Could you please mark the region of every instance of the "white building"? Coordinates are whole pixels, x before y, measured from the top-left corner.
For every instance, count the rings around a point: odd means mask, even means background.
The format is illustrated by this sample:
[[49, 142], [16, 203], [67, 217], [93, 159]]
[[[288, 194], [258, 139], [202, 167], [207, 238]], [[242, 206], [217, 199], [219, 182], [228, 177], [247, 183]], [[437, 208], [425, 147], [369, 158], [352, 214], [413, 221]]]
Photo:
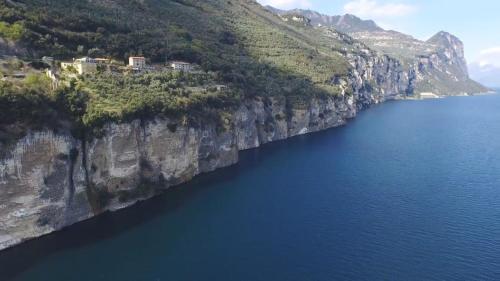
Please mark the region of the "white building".
[[109, 59], [99, 58], [82, 57], [82, 58], [77, 59], [72, 62], [62, 62], [60, 67], [64, 70], [69, 70], [67, 69], [73, 68], [81, 75], [88, 73], [93, 73], [97, 71], [97, 66], [100, 65], [104, 65], [108, 63]]
[[145, 57], [129, 57], [129, 66], [133, 68], [134, 69], [144, 69], [146, 66], [146, 61]]
[[420, 93], [420, 98], [423, 99], [436, 99], [440, 98], [437, 94], [430, 92], [424, 92]]
[[184, 71], [188, 72], [192, 70], [193, 68], [192, 64], [186, 62], [178, 61], [174, 61], [170, 63], [172, 64], [171, 65], [172, 69], [180, 71]]
[[89, 73], [93, 73], [97, 71], [97, 64], [93, 58], [85, 57], [74, 60], [73, 62], [62, 62], [61, 64], [61, 68], [67, 71], [72, 69], [70, 68], [74, 68], [79, 75], [81, 75]]

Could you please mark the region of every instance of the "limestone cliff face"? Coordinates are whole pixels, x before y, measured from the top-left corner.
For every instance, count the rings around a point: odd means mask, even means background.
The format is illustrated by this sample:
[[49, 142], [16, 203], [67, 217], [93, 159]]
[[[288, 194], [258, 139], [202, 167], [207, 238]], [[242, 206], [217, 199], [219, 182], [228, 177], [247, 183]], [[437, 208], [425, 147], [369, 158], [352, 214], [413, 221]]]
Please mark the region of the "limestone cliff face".
[[342, 125], [349, 119], [355, 117], [358, 111], [373, 104], [397, 97], [407, 89], [409, 81], [397, 61], [385, 56], [367, 56], [352, 56], [348, 58], [353, 68], [348, 78], [332, 77], [332, 83], [342, 86], [343, 93], [337, 97], [314, 98], [304, 105], [291, 106], [284, 97], [259, 97], [245, 101], [228, 117], [224, 126], [210, 123], [194, 126], [188, 126], [179, 121], [162, 118], [146, 121], [137, 120], [120, 124], [111, 123], [106, 125], [101, 136], [85, 140], [76, 139], [68, 131], [62, 130], [57, 132], [46, 130], [30, 132], [16, 143], [13, 149], [0, 148], [0, 234], [0, 249], [4, 249], [26, 240], [52, 232], [107, 211], [120, 209], [151, 197], [170, 187], [188, 181], [197, 175], [237, 163], [239, 151], [258, 147], [263, 144]]
[[465, 57], [464, 44], [460, 39], [453, 35], [447, 32], [441, 31], [428, 40], [427, 43], [433, 44], [437, 46], [437, 51], [435, 56], [440, 57], [442, 62], [446, 65], [451, 68], [456, 68], [455, 71], [462, 76], [458, 78], [464, 79], [468, 78], [468, 72], [467, 63]]
[[84, 141], [75, 139], [68, 132], [38, 131], [29, 133], [17, 142], [13, 150], [3, 152], [7, 156], [0, 160], [0, 250], [29, 239], [43, 235], [109, 210], [117, 210], [153, 196], [167, 188], [187, 181], [199, 174], [234, 164], [238, 161], [238, 151], [258, 147], [265, 143], [341, 125], [356, 114], [354, 97], [315, 99], [303, 108], [287, 109], [286, 99], [260, 98], [246, 101], [233, 113], [230, 128], [222, 132], [214, 123], [197, 128], [181, 125], [167, 119], [158, 119], [145, 122], [137, 121], [121, 124], [107, 124], [102, 137]]
[[81, 147], [80, 143], [68, 134], [49, 131], [40, 131], [30, 133], [18, 141], [13, 150], [8, 153], [8, 157], [0, 160], [0, 249], [19, 243], [28, 238], [35, 237], [63, 227], [69, 224], [88, 218], [92, 216], [85, 194], [85, 187], [80, 179], [83, 170], [77, 161], [72, 161], [78, 148]]
[[387, 99], [392, 99], [402, 95], [404, 96], [413, 93], [413, 88], [414, 76], [409, 72], [405, 71], [399, 61], [388, 56], [384, 55], [378, 55], [367, 48], [361, 50], [365, 55], [359, 55], [347, 54], [346, 57], [348, 61], [352, 66], [349, 84], [357, 95], [358, 108], [361, 109], [374, 103], [378, 103]]

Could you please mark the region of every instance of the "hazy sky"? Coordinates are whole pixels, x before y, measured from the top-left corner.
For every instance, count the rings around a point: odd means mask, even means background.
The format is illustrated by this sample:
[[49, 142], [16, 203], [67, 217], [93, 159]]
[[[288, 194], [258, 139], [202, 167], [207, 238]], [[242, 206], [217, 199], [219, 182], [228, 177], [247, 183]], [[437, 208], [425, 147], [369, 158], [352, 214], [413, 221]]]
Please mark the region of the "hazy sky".
[[457, 36], [464, 41], [468, 62], [479, 62], [483, 64], [492, 64], [500, 67], [500, 0], [477, 0], [471, 1], [459, 0], [455, 1], [451, 0], [321, 0], [258, 0], [261, 4], [270, 5], [280, 8], [288, 9], [295, 8], [303, 8], [315, 10], [328, 15], [335, 15], [347, 13], [354, 14], [364, 19], [373, 19], [383, 28], [395, 30], [410, 34], [419, 39], [426, 40], [439, 31], [444, 30]]

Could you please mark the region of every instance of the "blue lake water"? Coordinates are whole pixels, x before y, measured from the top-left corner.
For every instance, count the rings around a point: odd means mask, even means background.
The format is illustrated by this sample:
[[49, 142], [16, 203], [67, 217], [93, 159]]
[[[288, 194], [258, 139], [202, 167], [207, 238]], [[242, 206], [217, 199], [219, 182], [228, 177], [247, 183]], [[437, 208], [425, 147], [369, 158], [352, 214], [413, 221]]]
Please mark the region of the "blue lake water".
[[118, 280], [123, 281], [194, 280], [295, 280], [299, 281], [344, 280], [500, 280], [500, 95], [475, 97], [460, 97], [437, 100], [389, 102], [363, 112], [346, 126], [265, 146], [261, 148], [241, 153], [241, 161], [238, 165], [198, 178], [159, 197], [114, 214], [108, 214], [10, 250], [0, 253], [0, 280]]

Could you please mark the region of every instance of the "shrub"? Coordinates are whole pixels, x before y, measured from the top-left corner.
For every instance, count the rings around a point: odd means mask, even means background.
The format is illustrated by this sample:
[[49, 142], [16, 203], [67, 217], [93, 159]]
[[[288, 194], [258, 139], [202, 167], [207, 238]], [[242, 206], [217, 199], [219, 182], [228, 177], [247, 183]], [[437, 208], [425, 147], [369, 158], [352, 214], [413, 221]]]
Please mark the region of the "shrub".
[[20, 40], [23, 36], [25, 32], [25, 29], [22, 24], [17, 22], [12, 24], [7, 23], [2, 21], [0, 21], [0, 37], [3, 37], [7, 39], [15, 41]]

